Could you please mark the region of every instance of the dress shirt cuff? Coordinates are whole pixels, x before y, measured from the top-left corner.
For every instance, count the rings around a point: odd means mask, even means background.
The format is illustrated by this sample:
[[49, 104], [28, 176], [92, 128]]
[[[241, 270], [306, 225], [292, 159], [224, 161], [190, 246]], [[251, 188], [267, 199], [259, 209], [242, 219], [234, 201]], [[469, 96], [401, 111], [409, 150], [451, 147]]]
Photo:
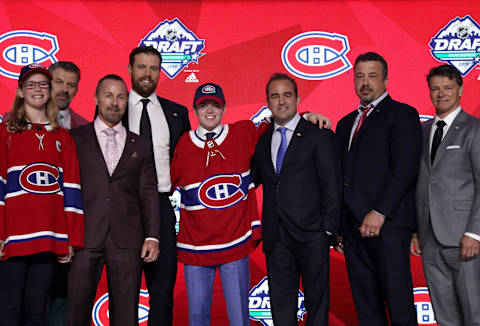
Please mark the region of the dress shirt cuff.
[[159, 240], [156, 238], [151, 237], [147, 237], [146, 239], [145, 237], [145, 241], [150, 240], [154, 241], [158, 243], [159, 243]]
[[384, 217], [385, 219], [386, 217], [386, 215], [374, 209], [372, 209], [372, 211]]
[[480, 241], [480, 236], [476, 234], [468, 232], [465, 232], [464, 235], [472, 238], [478, 241]]

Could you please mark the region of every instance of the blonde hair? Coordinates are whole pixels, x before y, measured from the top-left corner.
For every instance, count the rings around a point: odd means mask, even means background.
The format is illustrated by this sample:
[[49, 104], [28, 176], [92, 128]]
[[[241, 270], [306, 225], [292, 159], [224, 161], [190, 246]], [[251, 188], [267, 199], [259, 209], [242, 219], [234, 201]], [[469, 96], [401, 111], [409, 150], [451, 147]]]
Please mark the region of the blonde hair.
[[[27, 129], [29, 124], [27, 115], [26, 113], [24, 99], [17, 94], [13, 103], [9, 118], [6, 124], [7, 131], [11, 133], [19, 132], [23, 131]], [[58, 110], [54, 99], [50, 92], [50, 97], [46, 104], [46, 113], [47, 119], [53, 131], [58, 128], [58, 117], [57, 119]]]

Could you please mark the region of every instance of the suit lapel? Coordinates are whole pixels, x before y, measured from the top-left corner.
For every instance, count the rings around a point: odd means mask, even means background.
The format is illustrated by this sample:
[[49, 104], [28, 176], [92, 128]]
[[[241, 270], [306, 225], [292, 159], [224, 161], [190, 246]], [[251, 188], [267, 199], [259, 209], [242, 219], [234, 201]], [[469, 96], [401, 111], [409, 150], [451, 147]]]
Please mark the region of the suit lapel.
[[132, 136], [131, 132], [127, 131], [127, 138], [126, 136], [125, 145], [122, 154], [116, 167], [112, 174], [112, 177], [116, 175], [118, 172], [120, 170], [127, 164], [129, 159], [134, 155], [137, 153], [135, 151], [134, 153], [134, 148], [135, 140]]
[[445, 152], [447, 147], [452, 144], [457, 137], [458, 133], [463, 129], [464, 125], [467, 115], [462, 109], [455, 118], [452, 124], [448, 129], [447, 133], [438, 147], [432, 167], [433, 168], [436, 166]]
[[307, 122], [302, 119], [304, 118], [301, 118], [298, 123], [293, 133], [292, 137], [288, 146], [283, 160], [281, 172], [280, 170], [280, 177], [285, 174], [287, 169], [288, 169], [289, 163], [289, 162], [293, 156], [294, 157], [303, 137], [303, 133], [304, 127]]
[[[376, 107], [374, 107], [372, 112], [368, 115], [360, 129], [355, 137], [352, 141], [352, 146], [350, 147], [353, 147], [354, 143], [356, 143], [375, 121], [376, 120], [381, 116], [387, 106], [388, 102], [392, 101], [391, 100], [391, 98], [388, 94]], [[353, 127], [353, 122], [352, 125]]]
[[101, 162], [102, 168], [107, 176], [109, 176], [109, 174], [107, 166], [99, 143], [97, 137], [93, 122], [91, 123], [90, 124], [89, 131], [87, 135], [89, 140], [89, 148], [95, 148], [94, 152], [95, 158], [93, 159], [97, 162]]
[[423, 157], [428, 170], [430, 171], [431, 167], [430, 150], [430, 145], [431, 147], [430, 140], [430, 136], [433, 123], [434, 119], [430, 119], [429, 121], [424, 122], [423, 133], [423, 149], [424, 153]]
[[264, 150], [265, 156], [264, 161], [267, 162], [268, 167], [268, 171], [270, 171], [272, 175], [276, 176], [276, 175], [273, 163], [271, 157], [271, 147], [273, 131], [274, 133], [273, 124], [272, 122], [272, 127], [269, 128], [267, 132], [265, 132], [264, 136], [266, 141], [264, 143], [265, 145]]

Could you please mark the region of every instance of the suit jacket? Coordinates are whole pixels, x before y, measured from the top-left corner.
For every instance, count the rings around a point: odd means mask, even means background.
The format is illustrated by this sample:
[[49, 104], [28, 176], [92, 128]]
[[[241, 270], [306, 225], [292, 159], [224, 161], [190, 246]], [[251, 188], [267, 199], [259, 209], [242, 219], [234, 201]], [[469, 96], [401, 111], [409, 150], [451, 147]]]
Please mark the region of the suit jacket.
[[81, 126], [90, 123], [86, 119], [77, 113], [72, 109], [70, 107], [70, 129], [74, 129]]
[[445, 246], [459, 247], [461, 238], [466, 231], [480, 236], [480, 119], [466, 113], [462, 110], [458, 114], [449, 128], [438, 148], [433, 166], [430, 161], [430, 134], [434, 119], [429, 120], [423, 124], [423, 153], [419, 171], [416, 193], [416, 201], [418, 218], [417, 223], [421, 247], [425, 244], [425, 233], [428, 228], [428, 223], [431, 218], [432, 227], [438, 241]]
[[118, 248], [141, 248], [146, 237], [160, 238], [160, 212], [156, 176], [150, 142], [128, 131], [125, 146], [123, 152], [116, 168], [110, 177], [100, 146], [97, 139], [93, 123], [91, 123], [70, 131], [77, 145], [77, 154], [79, 158], [85, 221], [85, 248], [97, 248], [101, 246], [108, 231]]
[[330, 130], [320, 129], [312, 124], [300, 119], [285, 154], [280, 175], [276, 175], [271, 157], [271, 143], [273, 126], [259, 138], [252, 164], [252, 173], [256, 185], [261, 183], [263, 188], [262, 230], [263, 242], [263, 250], [268, 253], [275, 245], [277, 234], [277, 225], [281, 221], [289, 234], [300, 243], [310, 241], [321, 234], [325, 235], [326, 230], [336, 233], [339, 221], [339, 211], [341, 199], [341, 177], [337, 153], [335, 149], [334, 135]]
[[373, 209], [385, 215], [386, 219], [384, 227], [405, 227], [415, 230], [415, 213], [414, 200], [415, 186], [421, 154], [422, 140], [421, 126], [417, 111], [408, 105], [394, 101], [388, 96], [374, 108], [353, 140], [349, 152], [348, 147], [350, 135], [358, 110], [352, 112], [339, 121], [336, 131], [336, 135], [342, 158], [344, 200], [342, 207], [342, 215], [344, 219], [349, 218], [351, 211], [358, 225], [362, 223], [366, 214]]
[[[169, 128], [170, 136], [169, 151], [170, 156], [170, 160], [173, 158], [174, 150], [179, 139], [181, 135], [185, 132], [190, 130], [191, 128], [188, 115], [188, 111], [186, 107], [164, 98], [157, 96], [165, 115]], [[122, 119], [123, 124], [129, 131], [128, 123], [128, 107]]]

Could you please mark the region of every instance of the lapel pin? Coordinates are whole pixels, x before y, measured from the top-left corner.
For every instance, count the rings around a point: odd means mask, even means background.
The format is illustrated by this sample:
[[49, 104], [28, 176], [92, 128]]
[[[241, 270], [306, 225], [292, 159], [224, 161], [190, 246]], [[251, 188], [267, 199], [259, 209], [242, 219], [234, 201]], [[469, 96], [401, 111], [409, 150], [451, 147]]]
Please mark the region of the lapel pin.
[[135, 141], [132, 137], [130, 140], [132, 143], [135, 142]]
[[461, 128], [459, 126], [455, 126], [455, 129], [458, 130]]
[[177, 111], [176, 113], [175, 111], [172, 115], [175, 117], [179, 116], [178, 115]]
[[299, 132], [298, 132], [295, 134], [299, 137], [300, 137], [303, 135]]

